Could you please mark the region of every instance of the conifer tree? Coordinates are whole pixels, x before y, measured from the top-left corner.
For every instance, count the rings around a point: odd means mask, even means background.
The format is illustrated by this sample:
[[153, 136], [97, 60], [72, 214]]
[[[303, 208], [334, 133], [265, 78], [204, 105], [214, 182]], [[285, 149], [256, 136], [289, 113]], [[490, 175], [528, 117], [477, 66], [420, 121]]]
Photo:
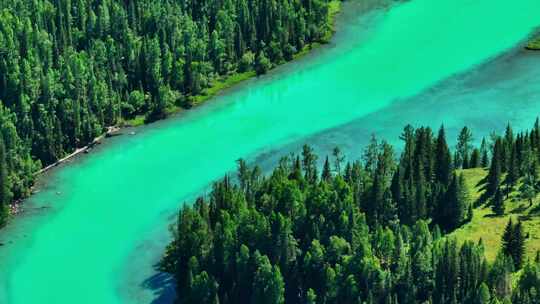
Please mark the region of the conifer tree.
[[464, 169], [468, 167], [470, 151], [471, 149], [471, 143], [473, 139], [470, 129], [465, 126], [460, 132], [456, 149], [456, 156], [454, 160], [455, 164], [454, 167], [457, 168], [464, 168]]
[[317, 157], [313, 152], [313, 148], [307, 145], [304, 145], [302, 151], [302, 163], [306, 180], [311, 183], [314, 183], [317, 179], [317, 166], [316, 168]]
[[345, 161], [345, 157], [343, 156], [341, 151], [339, 147], [335, 147], [332, 152], [334, 159], [334, 169], [337, 175], [341, 175], [342, 171], [341, 167], [343, 162]]
[[469, 163], [469, 168], [477, 168], [481, 167], [481, 160], [480, 151], [478, 148], [474, 148], [471, 154], [471, 157]]
[[481, 144], [480, 149], [480, 153], [481, 159], [480, 161], [481, 167], [486, 168], [489, 166], [488, 148], [487, 145], [485, 138], [483, 138]]
[[513, 263], [515, 268], [518, 269], [522, 266], [523, 262], [524, 255], [525, 249], [525, 238], [521, 221], [515, 224], [514, 225], [511, 217], [508, 222], [502, 237], [502, 252], [506, 255], [512, 258]]
[[519, 166], [517, 156], [518, 152], [517, 151], [517, 147], [518, 146], [514, 145], [510, 147], [511, 151], [509, 155], [508, 164], [507, 174], [505, 179], [506, 189], [506, 197], [508, 198], [516, 183], [519, 178]]
[[491, 162], [491, 166], [487, 177], [486, 194], [492, 196], [495, 192], [499, 186], [501, 177], [502, 157], [503, 149], [502, 145], [502, 141], [499, 137], [495, 142], [493, 153], [493, 156]]
[[435, 169], [436, 180], [446, 187], [449, 184], [451, 179], [452, 161], [451, 156], [446, 140], [444, 126], [441, 126], [438, 135], [436, 142], [435, 153], [436, 154]]
[[522, 168], [521, 170], [524, 174], [523, 181], [521, 186], [519, 190], [520, 192], [520, 197], [528, 201], [530, 206], [532, 207], [533, 201], [537, 194], [539, 188], [538, 181], [537, 158], [533, 154], [532, 150], [529, 148], [524, 151], [522, 158]]
[[328, 182], [331, 180], [332, 175], [328, 156], [327, 156], [324, 163], [321, 178], [322, 180]]
[[495, 214], [499, 216], [504, 214], [505, 208], [503, 195], [501, 189], [499, 188], [501, 187], [497, 188], [496, 192], [492, 200], [492, 207], [491, 205], [492, 210]]
[[513, 238], [514, 242], [513, 255], [513, 259], [516, 269], [517, 269], [521, 268], [524, 262], [525, 252], [525, 235], [523, 230], [523, 226], [521, 220], [518, 220], [518, 223], [515, 225], [513, 233], [514, 233]]

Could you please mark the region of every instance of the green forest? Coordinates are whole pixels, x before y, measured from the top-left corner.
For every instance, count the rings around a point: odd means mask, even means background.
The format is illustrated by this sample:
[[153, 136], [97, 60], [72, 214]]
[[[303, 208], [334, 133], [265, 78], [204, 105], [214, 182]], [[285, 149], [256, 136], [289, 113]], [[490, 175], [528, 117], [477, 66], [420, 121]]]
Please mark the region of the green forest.
[[174, 109], [189, 108], [210, 88], [223, 86], [223, 82], [242, 73], [261, 74], [276, 65], [289, 60], [316, 42], [325, 42], [331, 31], [330, 13], [335, 13], [337, 1], [331, 5], [325, 0], [189, 0], [167, 1], [139, 0], [124, 1], [106, 0], [0, 0], [0, 227], [6, 223], [9, 203], [27, 196], [34, 181], [34, 172], [42, 166], [53, 163], [75, 149], [86, 145], [107, 128], [134, 119], [149, 122], [163, 118]]
[[[540, 124], [538, 120], [530, 131], [515, 134], [509, 124], [503, 136], [493, 135], [478, 147], [473, 146], [472, 131], [466, 127], [461, 130], [453, 153], [448, 144], [444, 126], [435, 135], [431, 128], [406, 126], [400, 137], [404, 145], [399, 156], [391, 145], [374, 137], [357, 161], [348, 161], [338, 147], [334, 149], [331, 157], [321, 158], [322, 167], [313, 149], [306, 145], [299, 155], [284, 157], [269, 175], [265, 176], [257, 166], [251, 167], [243, 160], [239, 160], [236, 177], [227, 176], [214, 184], [210, 193], [181, 208], [175, 225], [171, 227], [173, 237], [159, 267], [175, 276], [178, 303], [258, 303], [269, 304], [292, 303], [475, 303], [540, 303], [540, 254], [526, 254], [529, 232], [524, 227], [525, 218], [510, 214], [497, 248], [487, 248], [481, 238], [475, 242], [458, 239], [451, 233], [470, 222], [477, 207], [492, 210], [487, 218], [500, 218], [507, 212], [510, 194], [531, 205], [539, 190], [538, 169], [540, 158]], [[480, 181], [481, 193], [473, 195], [474, 187], [469, 187], [463, 173], [486, 169], [487, 175]], [[497, 250], [496, 257], [491, 261], [485, 258], [485, 250]]]

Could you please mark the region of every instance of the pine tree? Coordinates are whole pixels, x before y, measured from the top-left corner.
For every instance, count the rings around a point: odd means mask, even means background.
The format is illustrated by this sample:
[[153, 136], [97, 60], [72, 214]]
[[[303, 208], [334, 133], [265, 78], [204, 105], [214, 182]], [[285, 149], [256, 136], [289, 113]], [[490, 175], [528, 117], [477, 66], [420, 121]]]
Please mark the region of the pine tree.
[[490, 169], [487, 177], [486, 194], [492, 196], [496, 191], [499, 186], [501, 177], [501, 168], [503, 148], [502, 145], [502, 141], [500, 138], [496, 140]]
[[508, 222], [502, 237], [502, 252], [506, 255], [512, 258], [513, 263], [515, 268], [518, 269], [522, 267], [525, 250], [525, 238], [521, 221], [519, 221], [514, 225], [511, 217]]
[[343, 156], [341, 151], [339, 147], [335, 147], [332, 152], [334, 159], [334, 169], [337, 175], [341, 175], [342, 171], [341, 167], [343, 162], [345, 161], [345, 157]]
[[441, 126], [438, 135], [436, 143], [436, 148], [435, 155], [436, 153], [435, 170], [436, 180], [446, 187], [449, 184], [451, 179], [452, 161], [450, 151], [447, 144], [446, 139], [444, 127], [445, 126]]
[[518, 152], [517, 151], [517, 145], [513, 145], [511, 148], [512, 150], [510, 154], [509, 154], [507, 174], [505, 179], [506, 189], [506, 197], [508, 198], [519, 177], [519, 167], [517, 157]]
[[316, 168], [317, 157], [313, 152], [313, 148], [307, 145], [304, 145], [302, 149], [302, 163], [306, 180], [311, 183], [314, 183], [317, 179], [317, 166]]
[[483, 138], [481, 144], [480, 151], [481, 159], [480, 161], [481, 167], [485, 168], [489, 166], [488, 148], [487, 145], [485, 138]]
[[440, 223], [442, 227], [449, 231], [458, 228], [468, 217], [469, 208], [468, 195], [464, 179], [462, 175], [458, 176], [454, 174], [444, 199], [440, 208], [443, 215]]
[[523, 230], [523, 226], [521, 220], [519, 220], [517, 224], [515, 226], [513, 230], [513, 238], [514, 242], [513, 255], [513, 259], [516, 269], [520, 269], [522, 266], [524, 261], [525, 253], [525, 235]]
[[507, 256], [512, 257], [513, 238], [514, 234], [513, 232], [514, 226], [512, 219], [512, 217], [510, 217], [509, 221], [508, 221], [506, 226], [501, 240], [502, 242], [502, 252]]
[[471, 154], [471, 156], [469, 162], [469, 168], [477, 168], [481, 167], [481, 159], [480, 152], [478, 148], [474, 148]]
[[505, 208], [503, 195], [501, 189], [499, 188], [501, 187], [497, 188], [496, 192], [492, 200], [491, 206], [492, 210], [495, 214], [499, 216], [504, 214]]
[[530, 148], [527, 148], [523, 154], [522, 167], [521, 171], [524, 173], [523, 181], [521, 186], [519, 190], [520, 192], [520, 197], [528, 201], [530, 206], [532, 206], [534, 198], [535, 198], [538, 192], [538, 181], [537, 160]]
[[328, 182], [331, 180], [332, 176], [329, 160], [328, 156], [327, 156], [324, 163], [321, 178], [322, 180]]
[[475, 303], [478, 304], [490, 304], [491, 302], [491, 296], [489, 291], [489, 287], [483, 282], [480, 286], [476, 299]]
[[455, 168], [468, 168], [469, 153], [470, 153], [472, 139], [473, 139], [471, 131], [465, 126], [461, 131], [458, 137], [458, 141], [456, 149], [456, 156], [454, 160], [455, 162]]

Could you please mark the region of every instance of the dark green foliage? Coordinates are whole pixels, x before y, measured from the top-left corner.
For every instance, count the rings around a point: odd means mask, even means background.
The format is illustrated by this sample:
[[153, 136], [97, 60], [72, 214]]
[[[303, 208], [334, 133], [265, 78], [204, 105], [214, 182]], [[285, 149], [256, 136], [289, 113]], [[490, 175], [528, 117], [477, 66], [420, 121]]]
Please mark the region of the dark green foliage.
[[[355, 188], [361, 197], [379, 197], [378, 193], [389, 193], [392, 153], [390, 147], [383, 143], [377, 150], [377, 163], [372, 184], [363, 191], [358, 188], [359, 177], [354, 173], [344, 174], [348, 179], [333, 173], [306, 183], [301, 173], [295, 173], [299, 165], [299, 158], [295, 156], [282, 160], [279, 165], [268, 177], [256, 182], [250, 173], [258, 170], [247, 168], [243, 160], [238, 161], [239, 185], [233, 185], [228, 177], [215, 184], [208, 199], [201, 198], [191, 207], [185, 207], [180, 211], [172, 242], [162, 263], [162, 267], [177, 276], [179, 303], [320, 303], [400, 303], [406, 299], [410, 303], [420, 303], [431, 300], [436, 292], [440, 292], [442, 282], [466, 282], [467, 293], [460, 293], [458, 283], [453, 286], [456, 301], [469, 301], [477, 297], [476, 289], [485, 279], [483, 251], [481, 246], [468, 243], [461, 248], [454, 242], [438, 236], [434, 239], [427, 223], [421, 220], [409, 227], [400, 225], [394, 221], [387, 221], [390, 225], [384, 227], [375, 221], [370, 228], [360, 206], [355, 202]], [[455, 259], [452, 267], [446, 262], [447, 256]], [[304, 150], [311, 159], [311, 148], [305, 146]], [[381, 195], [381, 203], [392, 198]], [[384, 218], [378, 209], [374, 216]], [[348, 170], [357, 165], [347, 164]], [[459, 184], [459, 177], [455, 176], [455, 183]]]
[[481, 159], [480, 151], [478, 148], [474, 148], [471, 154], [471, 156], [469, 162], [469, 168], [479, 168], [482, 166]]
[[464, 127], [461, 131], [458, 137], [458, 142], [456, 148], [456, 155], [454, 159], [454, 167], [457, 168], [465, 168], [463, 169], [469, 168], [470, 159], [472, 147], [471, 143], [473, 139], [472, 134], [469, 128]]
[[497, 138], [495, 142], [491, 164], [487, 178], [486, 193], [488, 195], [493, 195], [499, 187], [501, 179], [503, 158], [503, 154], [504, 152], [503, 147], [503, 143], [501, 138]]
[[480, 164], [482, 168], [486, 168], [489, 166], [489, 162], [488, 149], [487, 144], [485, 138], [483, 138], [481, 143], [480, 150], [480, 158], [481, 156]]
[[524, 261], [525, 245], [525, 237], [521, 221], [519, 221], [514, 225], [511, 217], [505, 229], [504, 233], [502, 237], [502, 252], [506, 255], [512, 258], [512, 260], [516, 269], [519, 269], [522, 265]]
[[269, 59], [265, 56], [264, 52], [260, 52], [256, 58], [255, 65], [255, 70], [258, 76], [266, 73], [271, 67], [271, 63]]
[[435, 173], [436, 179], [440, 184], [444, 185], [448, 185], [450, 181], [451, 177], [452, 163], [451, 155], [446, 141], [446, 137], [445, 133], [444, 126], [441, 126], [438, 135], [436, 142], [436, 146], [435, 155], [436, 159], [435, 164]]
[[470, 204], [467, 191], [464, 180], [463, 175], [454, 175], [444, 198], [441, 202], [439, 210], [441, 218], [438, 222], [441, 227], [446, 230], [449, 231], [456, 229], [468, 219], [468, 213]]
[[[491, 266], [485, 261], [482, 244], [466, 242], [462, 245], [441, 235], [440, 227], [445, 231], [456, 229], [472, 217], [472, 208], [463, 176], [452, 170], [451, 159], [442, 128], [438, 138], [434, 138], [429, 128], [414, 129], [407, 125], [401, 137], [405, 144], [398, 163], [394, 163], [393, 148], [384, 142], [380, 143], [373, 139], [364, 152], [365, 166], [358, 161], [341, 166], [344, 158], [338, 148], [333, 151], [334, 167], [326, 156], [320, 176], [317, 172], [317, 157], [309, 146], [303, 146], [302, 156], [285, 157], [268, 177], [261, 177], [257, 168], [250, 169], [243, 160], [238, 160], [238, 186], [227, 177], [215, 184], [208, 199], [199, 198], [193, 207], [185, 207], [180, 211], [174, 237], [162, 262], [162, 267], [177, 277], [179, 302], [199, 300], [223, 303], [379, 303], [489, 303], [520, 294], [511, 292], [511, 273], [523, 265], [524, 235], [520, 224], [510, 224], [505, 235], [503, 252]], [[503, 203], [503, 190], [498, 186], [494, 200]], [[445, 157], [438, 157], [435, 151], [442, 151]]]
[[504, 196], [499, 186], [496, 191], [491, 203], [491, 207], [493, 212], [497, 215], [499, 216], [504, 214], [505, 209], [504, 200]]
[[290, 59], [307, 45], [321, 41], [328, 30], [328, 1], [263, 0], [191, 1], [159, 1], [149, 0], [129, 1], [107, 0], [11, 0], [0, 2], [0, 132], [4, 138], [7, 164], [3, 169], [9, 181], [6, 193], [16, 200], [26, 196], [33, 181], [33, 173], [40, 165], [48, 165], [76, 149], [89, 143], [109, 126], [120, 124], [125, 120], [143, 115], [148, 122], [163, 118], [175, 107], [192, 107], [197, 94], [202, 94], [217, 81], [234, 73], [254, 70], [262, 74], [273, 66]]
[[[501, 252], [491, 265], [485, 261], [482, 240], [477, 244], [470, 242], [460, 243], [442, 234], [459, 227], [472, 218], [472, 207], [463, 175], [453, 169], [451, 154], [442, 127], [436, 139], [429, 128], [406, 126], [401, 137], [405, 144], [397, 164], [390, 144], [373, 138], [363, 153], [363, 161], [346, 162], [339, 149], [332, 150], [333, 162], [326, 156], [319, 175], [316, 155], [311, 147], [304, 146], [301, 155], [283, 158], [271, 174], [263, 178], [258, 168], [249, 168], [243, 160], [238, 161], [238, 186], [228, 176], [215, 184], [209, 198], [199, 198], [192, 207], [186, 206], [181, 210], [173, 233], [174, 237], [161, 264], [163, 269], [175, 275], [180, 302], [231, 303], [493, 303], [536, 303], [540, 278], [538, 262], [526, 266], [516, 288], [512, 291], [512, 274], [524, 264], [525, 236], [521, 222], [515, 224], [510, 220], [503, 236]], [[514, 183], [529, 178], [536, 187], [538, 152], [530, 146], [535, 142], [537, 129], [514, 137], [508, 129], [505, 138], [495, 136], [488, 187], [494, 187], [491, 203], [495, 214], [503, 214], [505, 191], [512, 183], [501, 185], [502, 170], [515, 171]], [[486, 166], [487, 148], [484, 140], [481, 149], [473, 149], [467, 167]], [[460, 152], [455, 155], [465, 161], [467, 153]]]

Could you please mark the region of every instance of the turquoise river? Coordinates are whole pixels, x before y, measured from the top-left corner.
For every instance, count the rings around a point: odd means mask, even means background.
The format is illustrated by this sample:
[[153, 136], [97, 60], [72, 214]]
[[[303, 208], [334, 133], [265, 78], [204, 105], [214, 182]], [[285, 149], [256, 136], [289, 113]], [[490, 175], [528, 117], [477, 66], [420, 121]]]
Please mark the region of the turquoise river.
[[278, 68], [267, 76], [251, 80], [215, 98], [206, 105], [171, 119], [134, 130], [136, 135], [125, 134], [111, 139], [92, 153], [41, 178], [39, 192], [28, 200], [25, 214], [15, 219], [0, 235], [0, 304], [72, 304], [158, 303], [167, 301], [167, 277], [154, 271], [152, 267], [167, 241], [167, 225], [182, 201], [188, 201], [212, 182], [235, 168], [235, 161], [240, 157], [268, 163], [283, 153], [293, 151], [305, 142], [314, 143], [320, 151], [334, 144], [344, 144], [347, 151], [354, 151], [372, 132], [394, 141], [404, 124], [448, 125], [451, 136], [464, 123], [470, 124], [477, 135], [486, 135], [490, 128], [500, 129], [509, 120], [520, 128], [529, 126], [540, 112], [540, 53], [525, 52], [519, 47], [540, 26], [540, 0], [415, 0], [367, 11], [360, 1], [345, 4], [344, 14], [339, 18], [338, 31], [332, 43], [295, 62]]

